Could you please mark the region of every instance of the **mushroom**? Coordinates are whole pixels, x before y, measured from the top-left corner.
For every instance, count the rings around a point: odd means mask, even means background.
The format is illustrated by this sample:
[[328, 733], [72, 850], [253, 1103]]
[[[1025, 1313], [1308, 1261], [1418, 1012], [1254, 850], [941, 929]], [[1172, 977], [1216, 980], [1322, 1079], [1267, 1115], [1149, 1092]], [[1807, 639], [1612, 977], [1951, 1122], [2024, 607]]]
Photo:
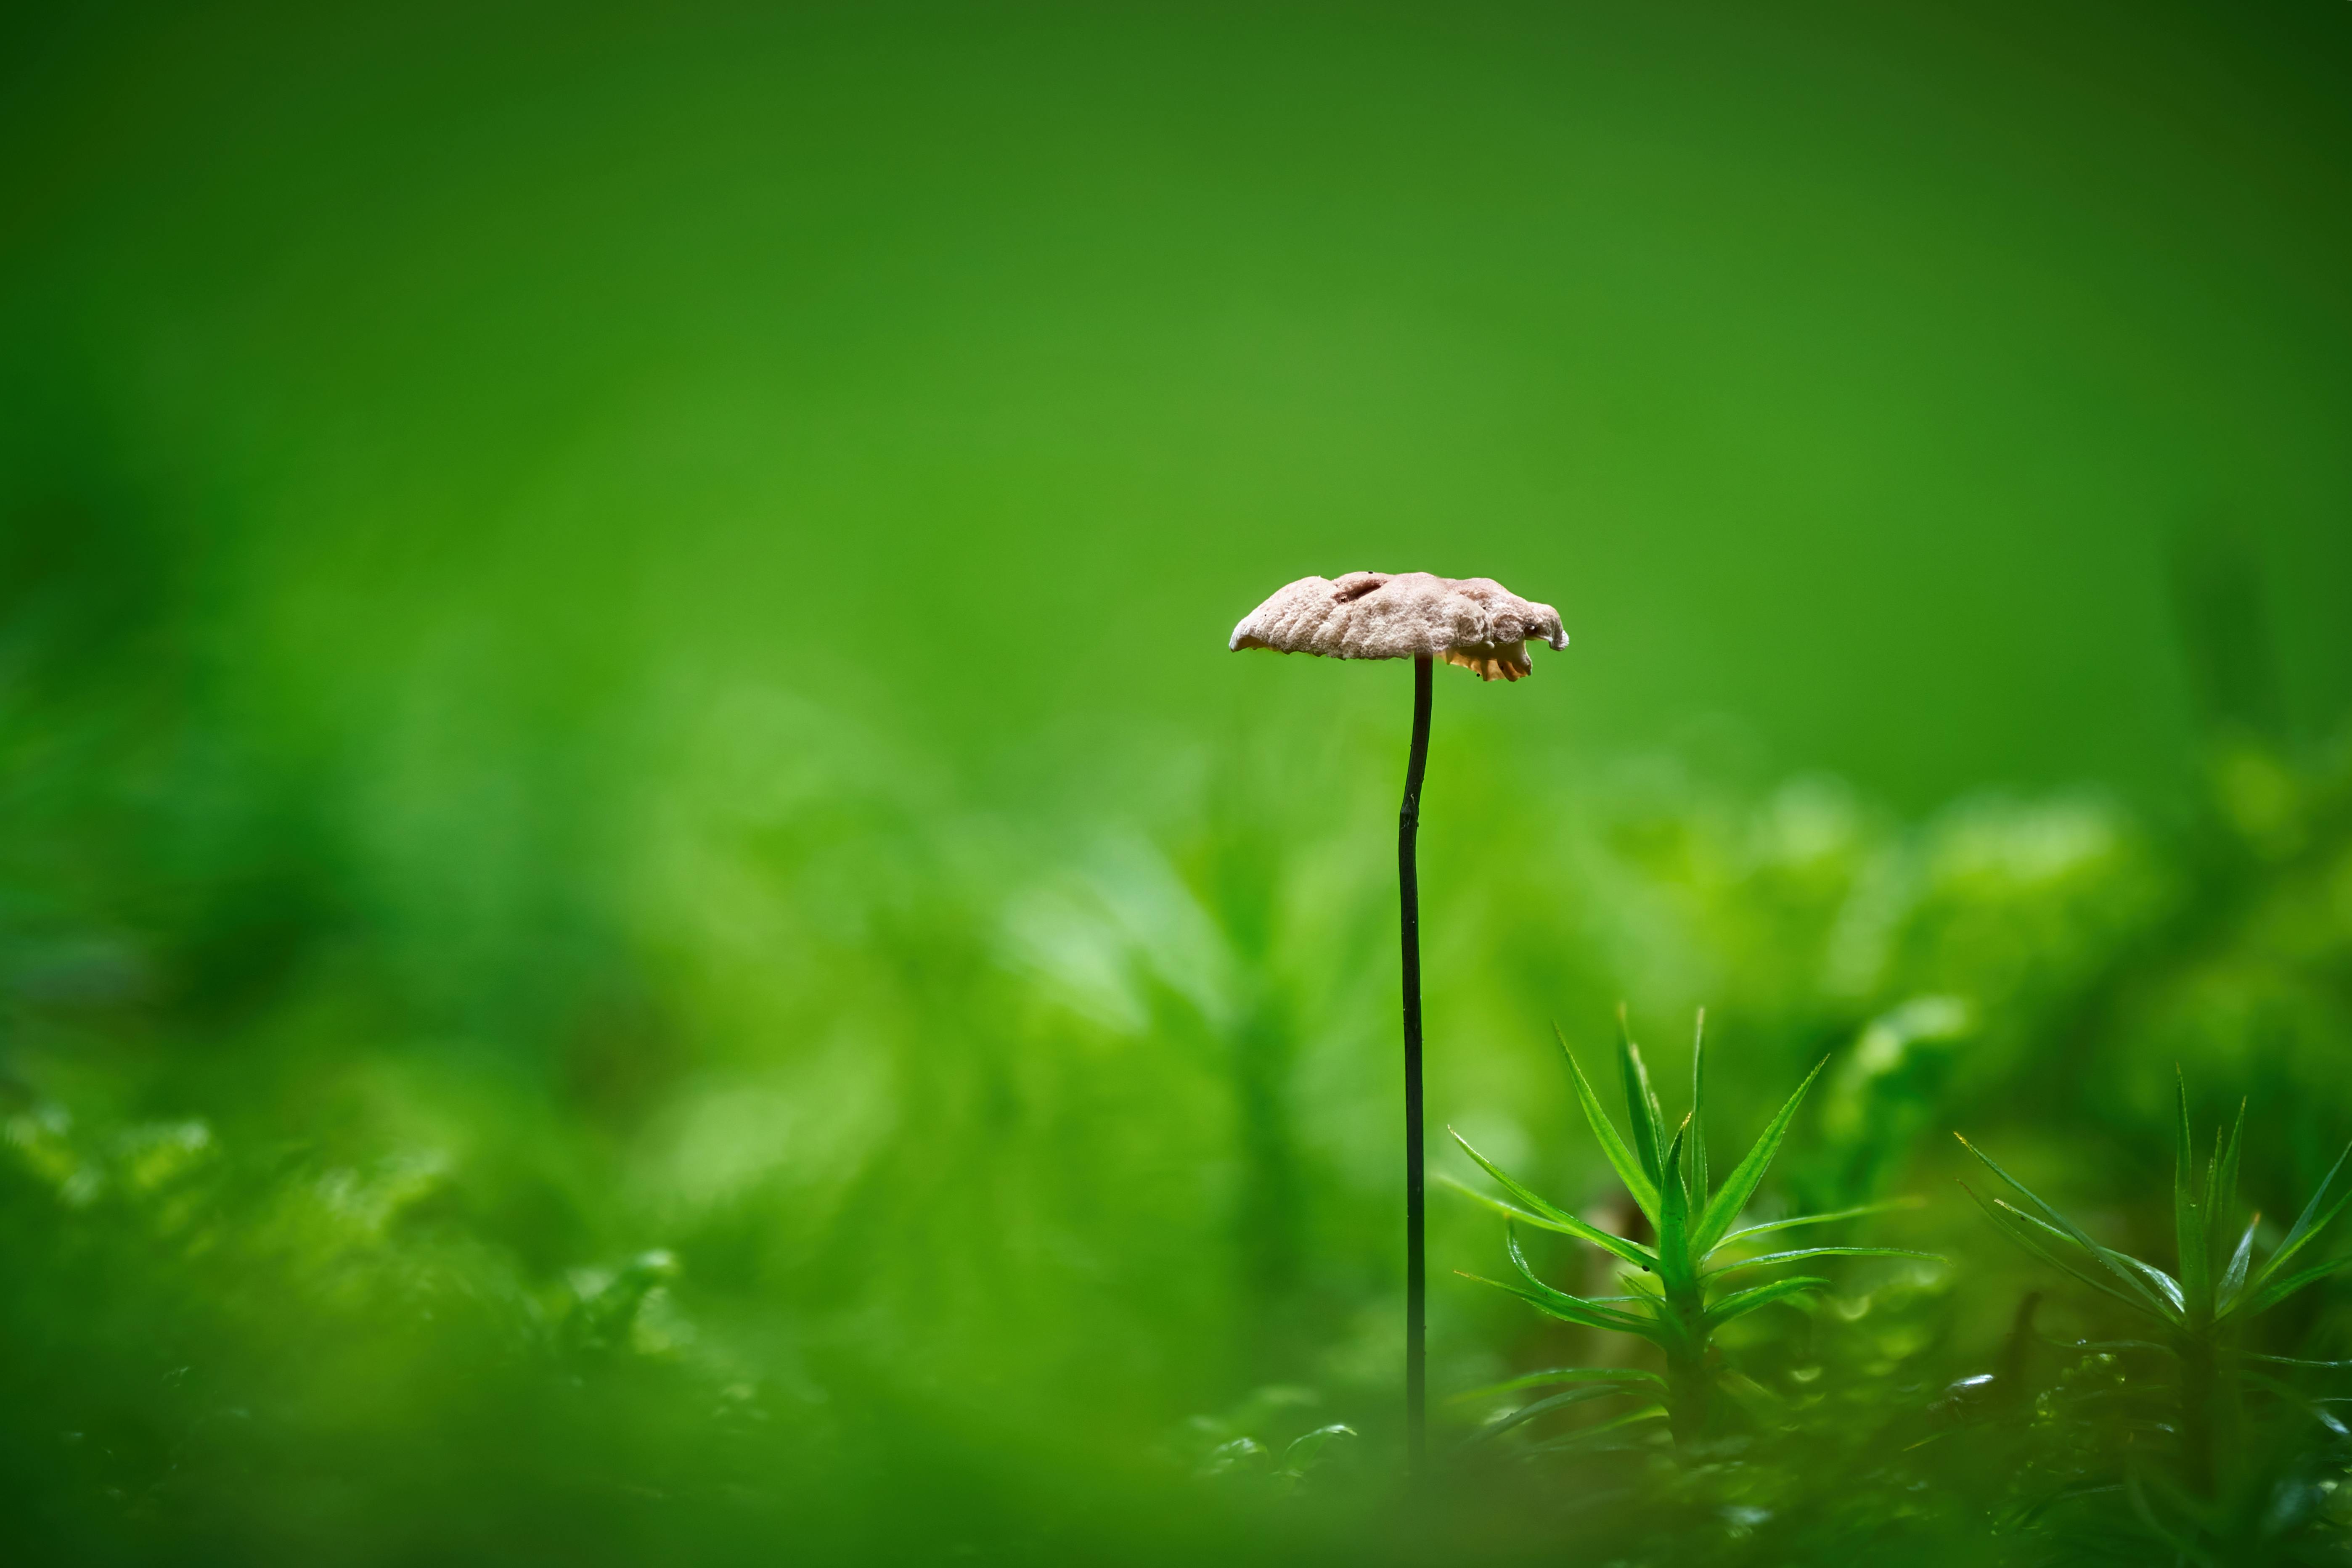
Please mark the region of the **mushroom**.
[[1559, 651], [1569, 644], [1558, 612], [1551, 606], [1523, 600], [1490, 579], [1451, 580], [1420, 572], [1395, 574], [1359, 571], [1334, 580], [1313, 576], [1290, 583], [1270, 597], [1234, 629], [1229, 649], [1264, 648], [1349, 659], [1438, 658], [1470, 669], [1486, 680], [1516, 681], [1532, 673], [1525, 642], [1534, 636]]
[[1407, 1270], [1406, 1424], [1408, 1460], [1418, 1472], [1426, 1455], [1426, 1336], [1421, 993], [1415, 843], [1430, 725], [1433, 661], [1440, 659], [1468, 668], [1485, 680], [1516, 681], [1533, 673], [1526, 643], [1535, 638], [1559, 651], [1569, 643], [1555, 608], [1521, 599], [1490, 579], [1453, 580], [1421, 572], [1395, 574], [1359, 571], [1333, 580], [1312, 576], [1289, 583], [1264, 601], [1234, 629], [1229, 650], [1260, 648], [1349, 659], [1412, 659], [1414, 664], [1414, 715], [1399, 831], [1405, 1103]]

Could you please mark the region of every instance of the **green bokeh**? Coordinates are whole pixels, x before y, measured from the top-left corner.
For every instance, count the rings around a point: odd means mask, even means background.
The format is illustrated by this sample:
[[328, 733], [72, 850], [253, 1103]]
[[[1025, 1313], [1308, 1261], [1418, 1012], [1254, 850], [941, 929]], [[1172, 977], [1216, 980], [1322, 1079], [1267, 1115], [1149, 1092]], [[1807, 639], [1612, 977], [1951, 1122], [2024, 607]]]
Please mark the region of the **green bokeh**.
[[140, 474], [159, 525], [201, 573], [228, 682], [330, 733], [441, 674], [482, 702], [577, 716], [680, 664], [837, 691], [985, 756], [1068, 716], [1143, 717], [1190, 732], [1261, 676], [1212, 661], [1216, 632], [1276, 581], [1364, 565], [1491, 573], [1563, 604], [1580, 652], [1511, 722], [1605, 744], [1656, 742], [1697, 717], [1727, 716], [1781, 767], [1827, 766], [1916, 806], [1990, 779], [2177, 786], [2191, 718], [2167, 612], [2169, 538], [2214, 522], [2257, 540], [2305, 723], [2346, 701], [2347, 333], [2341, 17], [2315, 6], [2269, 15], [1822, 6], [1753, 17], [1735, 9], [857, 11], [176, 11], [60, 19], [28, 40], [9, 96], [8, 356], [30, 403]]
[[[0, 23], [0, 965], [17, 1244], [50, 1262], [9, 1309], [58, 1370], [12, 1442], [16, 1477], [48, 1476], [51, 1429], [94, 1399], [194, 1474], [118, 1535], [58, 1502], [57, 1539], [342, 1556], [419, 1489], [456, 1489], [448, 1520], [376, 1535], [385, 1561], [525, 1539], [652, 1551], [628, 1488], [698, 1498], [697, 1541], [753, 1543], [814, 1517], [877, 1547], [929, 1541], [890, 1500], [911, 1470], [990, 1542], [1112, 1539], [1125, 1490], [1179, 1518], [1152, 1453], [1176, 1421], [1296, 1383], [1385, 1443], [1395, 1280], [1389, 834], [1409, 690], [1404, 670], [1225, 653], [1231, 623], [1286, 579], [1365, 568], [1488, 575], [1560, 607], [1575, 643], [1511, 687], [1442, 672], [1428, 815], [1433, 1112], [1519, 1149], [1565, 1188], [1598, 1181], [1546, 1052], [1549, 1020], [1597, 1042], [1618, 997], [1654, 1021], [1717, 1008], [1727, 1114], [1749, 1125], [1795, 1071], [1924, 996], [1963, 996], [1972, 1047], [1845, 1073], [1821, 1151], [1789, 1172], [1808, 1198], [1940, 1176], [1953, 1121], [2011, 1122], [2031, 1166], [2080, 1134], [2158, 1160], [2172, 1059], [2278, 1117], [2266, 1202], [2310, 1186], [2338, 1116], [2352, 910], [2333, 736], [2352, 688], [2352, 8], [2254, 6], [75, 7]], [[629, 1373], [583, 1372], [585, 1410], [512, 1368], [514, 1336], [573, 1334], [653, 1249], [676, 1254]], [[1438, 1365], [1458, 1383], [1523, 1360], [1534, 1329], [1441, 1286]], [[1954, 1308], [1953, 1343], [1981, 1349], [2017, 1273]], [[1443, 1267], [1491, 1265], [1491, 1227], [1444, 1214]], [[157, 1406], [182, 1334], [205, 1415]], [[443, 1338], [409, 1310], [440, 1291], [480, 1309]], [[180, 1160], [229, 1175], [173, 1210]], [[2124, 1206], [2127, 1180], [2075, 1170], [2074, 1191]], [[169, 1266], [192, 1235], [243, 1239]]]

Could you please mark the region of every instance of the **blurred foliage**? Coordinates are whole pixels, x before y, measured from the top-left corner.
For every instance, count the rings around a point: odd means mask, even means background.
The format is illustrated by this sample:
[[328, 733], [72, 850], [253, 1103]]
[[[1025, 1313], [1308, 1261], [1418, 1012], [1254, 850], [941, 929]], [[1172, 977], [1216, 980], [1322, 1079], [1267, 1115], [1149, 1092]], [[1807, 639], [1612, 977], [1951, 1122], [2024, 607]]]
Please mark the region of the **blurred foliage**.
[[[850, 725], [782, 696], [737, 704], [632, 841], [625, 916], [578, 1015], [554, 1014], [535, 1062], [420, 1025], [384, 935], [326, 934], [234, 1013], [170, 980], [184, 936], [100, 903], [13, 919], [6, 1177], [11, 1474], [38, 1532], [97, 1558], [188, 1538], [230, 1552], [488, 1552], [519, 1533], [575, 1555], [735, 1549], [789, 1521], [885, 1552], [915, 1549], [874, 1489], [914, 1465], [988, 1547], [1120, 1537], [1205, 1471], [1318, 1478], [1276, 1459], [1302, 1432], [1343, 1423], [1370, 1448], [1323, 1488], [1359, 1500], [1328, 1528], [1349, 1539], [1393, 1447], [1396, 1258], [1387, 1051], [1390, 997], [1377, 751], [1336, 760], [1329, 791], [1169, 773], [1131, 819], [1034, 821], [903, 793], [908, 770], [859, 768]], [[1859, 1277], [1811, 1314], [1726, 1330], [1726, 1358], [1779, 1411], [1712, 1483], [1627, 1448], [1615, 1489], [1582, 1470], [1511, 1502], [1528, 1521], [1633, 1491], [1666, 1499], [1624, 1552], [1789, 1551], [1804, 1531], [1950, 1531], [2038, 1506], [1986, 1457], [1977, 1485], [1920, 1502], [1886, 1444], [1933, 1433], [1946, 1385], [1998, 1366], [2015, 1302], [2049, 1283], [1969, 1222], [1941, 1131], [1962, 1121], [2112, 1241], [2168, 1257], [2167, 1213], [2144, 1196], [2168, 1156], [2167, 1061], [2245, 1091], [2273, 1133], [2245, 1146], [2243, 1188], [2269, 1214], [2318, 1181], [2352, 1112], [2337, 1063], [2352, 983], [2352, 764], [2228, 743], [2214, 753], [2212, 810], [2176, 834], [2095, 798], [1974, 800], [1907, 825], [1815, 779], [1747, 801], [1654, 762], [1591, 782], [1540, 785], [1449, 829], [1430, 922], [1444, 978], [1433, 1099], [1481, 1145], [1597, 1204], [1610, 1176], [1543, 1041], [1548, 1016], [1603, 1040], [1611, 974], [1641, 998], [1704, 988], [1719, 1023], [1712, 1113], [1744, 1140], [1790, 1070], [1824, 1050], [1832, 1060], [1758, 1213], [1924, 1192], [1928, 1207], [1872, 1222], [1872, 1236], [1954, 1256], [1953, 1275]], [[1441, 1390], [1591, 1356], [1596, 1346], [1460, 1282], [1439, 1288], [1433, 1363]], [[1267, 1411], [1220, 1418], [1230, 1466], [1160, 1449], [1151, 1434], [1272, 1381], [1308, 1385], [1294, 1433]], [[2095, 1299], [2052, 1298], [2024, 1401], [2067, 1400], [2057, 1344], [2113, 1336]], [[2261, 1348], [2324, 1360], [2347, 1350], [2332, 1283], [2273, 1312]], [[1486, 1268], [1495, 1233], [1466, 1204], [1434, 1216], [1444, 1265]], [[168, 841], [186, 801], [168, 791], [119, 805], [115, 820]], [[1223, 1505], [1169, 1531], [1272, 1529], [1213, 1475]], [[2293, 1486], [2334, 1486], [2324, 1442], [2281, 1450]], [[197, 882], [194, 923], [226, 890]], [[357, 877], [323, 897], [366, 906]], [[1081, 1505], [1046, 1478], [1084, 1475]]]
[[[2065, 1561], [2179, 1551], [2179, 1499], [2102, 1489], [2164, 1416], [2107, 1309], [2002, 1247], [1954, 1188], [1961, 1125], [2103, 1243], [2165, 1261], [2173, 1074], [2251, 1106], [2241, 1190], [2273, 1217], [2317, 1185], [2352, 1126], [2352, 622], [2345, 619], [2347, 7], [1150, 7], [296, 5], [202, 2], [9, 8], [0, 36], [0, 1555], [60, 1562], [959, 1560], [1707, 1561]], [[1577, 643], [1528, 685], [1440, 690], [1423, 844], [1433, 1117], [1586, 1218], [1628, 1226], [1549, 1041], [1600, 1053], [1621, 1000], [1644, 1030], [1710, 1009], [1709, 1116], [1738, 1148], [1824, 1057], [1756, 1218], [1922, 1197], [1860, 1238], [1950, 1257], [1949, 1270], [1858, 1259], [1818, 1303], [1726, 1325], [1743, 1419], [1689, 1466], [1631, 1429], [1490, 1422], [1495, 1400], [1441, 1397], [1449, 1466], [1417, 1500], [1393, 1486], [1400, 1356], [1391, 838], [1405, 708], [1402, 671], [1224, 654], [1222, 630], [1285, 578], [1368, 565], [1489, 573], [1562, 606]], [[2338, 1553], [2346, 1458], [2329, 1373], [2302, 1368], [2251, 1406], [2244, 1485], [2192, 1521], [2198, 1552]], [[1437, 1206], [1433, 1381], [1443, 1397], [1614, 1352], [1460, 1280], [1496, 1256], [1492, 1216]], [[2340, 1281], [2267, 1313], [2252, 1349], [2316, 1362], [2352, 1356]], [[1532, 1267], [1582, 1290], [1590, 1261], [1530, 1238]]]

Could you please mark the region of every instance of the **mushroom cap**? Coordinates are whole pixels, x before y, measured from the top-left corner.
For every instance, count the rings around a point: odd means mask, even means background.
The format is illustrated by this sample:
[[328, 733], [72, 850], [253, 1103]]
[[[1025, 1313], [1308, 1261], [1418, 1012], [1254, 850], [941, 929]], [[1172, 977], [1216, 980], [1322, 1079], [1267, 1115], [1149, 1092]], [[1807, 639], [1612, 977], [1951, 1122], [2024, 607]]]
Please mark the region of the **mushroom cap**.
[[1532, 637], [1559, 651], [1570, 643], [1554, 607], [1519, 598], [1491, 579], [1452, 580], [1423, 572], [1391, 574], [1359, 570], [1333, 580], [1312, 576], [1289, 583], [1263, 602], [1236, 626], [1228, 643], [1231, 650], [1259, 648], [1348, 659], [1392, 659], [1430, 656], [1470, 668], [1483, 679], [1515, 681], [1533, 672], [1525, 643]]

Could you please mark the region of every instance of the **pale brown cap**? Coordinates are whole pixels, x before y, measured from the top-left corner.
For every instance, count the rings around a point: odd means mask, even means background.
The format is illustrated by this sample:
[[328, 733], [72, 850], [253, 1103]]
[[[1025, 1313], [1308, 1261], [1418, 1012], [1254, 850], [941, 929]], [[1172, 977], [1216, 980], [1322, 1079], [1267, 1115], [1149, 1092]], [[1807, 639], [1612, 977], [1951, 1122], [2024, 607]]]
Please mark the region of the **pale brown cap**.
[[1395, 574], [1359, 571], [1333, 580], [1312, 576], [1290, 583], [1271, 596], [1235, 626], [1229, 649], [1264, 648], [1349, 659], [1392, 659], [1430, 656], [1469, 668], [1484, 679], [1515, 681], [1532, 673], [1525, 642], [1535, 638], [1559, 651], [1569, 643], [1554, 607], [1521, 599], [1490, 579], [1451, 580], [1423, 572]]

